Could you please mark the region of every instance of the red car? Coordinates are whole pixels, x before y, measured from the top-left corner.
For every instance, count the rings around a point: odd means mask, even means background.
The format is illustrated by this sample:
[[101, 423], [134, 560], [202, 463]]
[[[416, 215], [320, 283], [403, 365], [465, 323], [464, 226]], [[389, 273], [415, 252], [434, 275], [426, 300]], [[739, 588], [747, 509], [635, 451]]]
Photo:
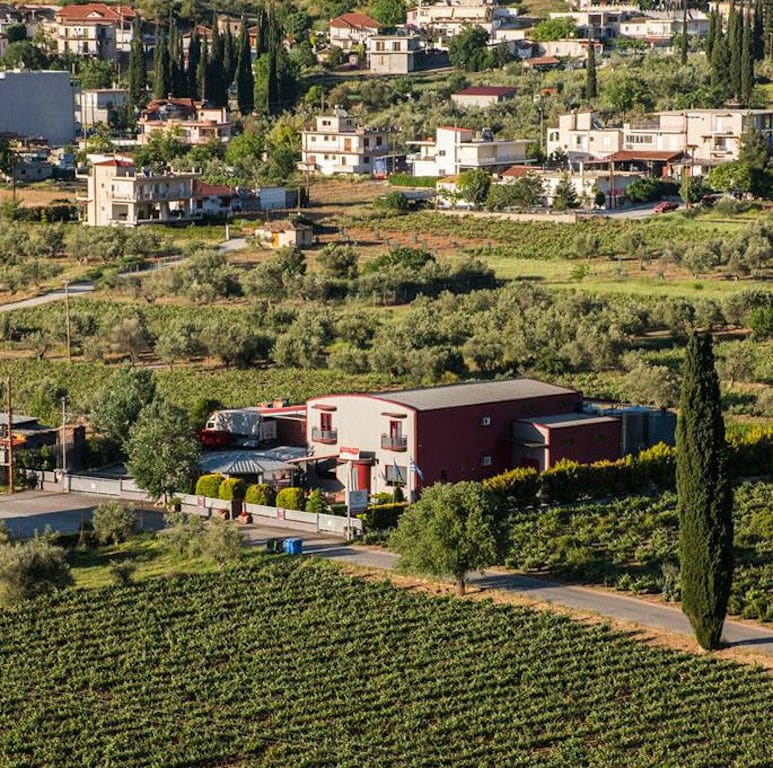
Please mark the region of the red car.
[[655, 206], [654, 211], [656, 213], [661, 213], [670, 212], [678, 209], [679, 205], [677, 203], [668, 201], [663, 201]]

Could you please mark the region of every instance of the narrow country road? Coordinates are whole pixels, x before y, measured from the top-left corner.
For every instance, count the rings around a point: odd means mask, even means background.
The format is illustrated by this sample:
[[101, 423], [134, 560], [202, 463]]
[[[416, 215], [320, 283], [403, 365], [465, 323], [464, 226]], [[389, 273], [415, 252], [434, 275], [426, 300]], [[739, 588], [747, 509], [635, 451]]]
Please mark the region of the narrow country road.
[[[584, 587], [567, 585], [550, 580], [517, 574], [494, 568], [482, 574], [471, 574], [470, 582], [478, 587], [518, 593], [533, 599], [636, 624], [642, 627], [693, 636], [688, 621], [677, 607]], [[84, 494], [31, 491], [8, 497], [0, 497], [0, 521], [5, 522], [12, 534], [28, 536], [48, 525], [55, 531], [76, 532], [84, 516], [88, 519], [95, 506], [108, 498]], [[254, 546], [264, 545], [268, 538], [296, 536], [304, 540], [304, 554], [366, 567], [389, 571], [395, 567], [397, 556], [385, 550], [350, 544], [324, 533], [311, 533], [259, 524], [243, 527], [249, 543]], [[722, 639], [734, 646], [748, 646], [758, 652], [773, 654], [773, 629], [726, 620]], [[158, 529], [162, 524], [160, 512], [145, 513], [143, 524], [144, 529]]]
[[[0, 312], [12, 311], [46, 304], [65, 299], [65, 290], [61, 288], [43, 294], [26, 299], [7, 303], [0, 303]], [[69, 284], [68, 290], [70, 300], [95, 291], [95, 283], [91, 281], [80, 281]], [[233, 238], [218, 244], [218, 250], [227, 253], [237, 251], [247, 247], [247, 242], [245, 238]], [[153, 269], [144, 270], [143, 273], [151, 273], [157, 270], [178, 265], [185, 260], [181, 258], [158, 263]], [[119, 274], [119, 276], [142, 274], [137, 272], [127, 272]]]

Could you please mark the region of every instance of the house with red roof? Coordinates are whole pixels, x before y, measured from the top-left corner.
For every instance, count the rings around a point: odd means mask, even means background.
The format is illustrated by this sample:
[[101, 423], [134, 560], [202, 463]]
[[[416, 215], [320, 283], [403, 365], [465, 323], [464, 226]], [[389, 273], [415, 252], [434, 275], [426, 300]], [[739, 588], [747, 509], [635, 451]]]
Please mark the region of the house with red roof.
[[122, 55], [129, 55], [132, 33], [132, 23], [136, 12], [129, 6], [96, 2], [79, 5], [67, 5], [57, 11], [52, 31], [55, 40], [57, 53], [91, 57], [106, 60], [116, 60]]
[[517, 95], [517, 91], [514, 87], [502, 86], [471, 86], [451, 95], [451, 99], [456, 105], [463, 108], [472, 107], [485, 108], [511, 100]]
[[378, 21], [365, 14], [356, 12], [349, 12], [332, 19], [329, 23], [330, 46], [337, 46], [347, 52], [360, 45], [364, 46], [368, 38], [378, 33], [381, 26]]
[[138, 120], [138, 142], [142, 145], [147, 144], [152, 133], [159, 130], [164, 132], [175, 131], [180, 141], [187, 145], [197, 145], [206, 144], [212, 140], [227, 144], [230, 140], [231, 128], [229, 113], [227, 107], [214, 107], [203, 101], [196, 101], [190, 98], [170, 98], [164, 99], [153, 99], [142, 112]]

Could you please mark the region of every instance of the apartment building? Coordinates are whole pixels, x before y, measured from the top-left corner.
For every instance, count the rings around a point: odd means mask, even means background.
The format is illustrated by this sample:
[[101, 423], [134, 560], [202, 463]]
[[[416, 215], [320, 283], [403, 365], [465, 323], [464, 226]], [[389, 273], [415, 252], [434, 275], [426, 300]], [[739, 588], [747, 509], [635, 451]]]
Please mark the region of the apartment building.
[[696, 175], [704, 175], [713, 165], [737, 160], [743, 133], [750, 126], [760, 132], [773, 147], [773, 110], [725, 109], [699, 109], [660, 112], [647, 117], [634, 119], [619, 126], [602, 127], [594, 112], [574, 112], [560, 116], [558, 128], [549, 128], [547, 132], [547, 154], [559, 151], [566, 153], [571, 160], [604, 159], [621, 152], [627, 153], [630, 160], [637, 154], [657, 156], [683, 153]]
[[183, 174], [155, 173], [137, 168], [130, 159], [114, 158], [93, 164], [88, 177], [86, 205], [86, 224], [90, 226], [135, 226], [148, 223], [168, 223], [192, 219], [202, 216], [195, 207], [194, 174]]
[[494, 172], [525, 161], [528, 142], [524, 140], [495, 140], [490, 130], [483, 130], [479, 136], [471, 129], [448, 126], [437, 127], [435, 140], [412, 141], [406, 142], [419, 150], [407, 157], [414, 176], [442, 177], [457, 175], [464, 171], [481, 168]]
[[372, 172], [374, 158], [388, 152], [388, 130], [357, 125], [356, 121], [345, 110], [336, 108], [331, 115], [317, 117], [313, 128], [306, 129], [301, 132], [301, 161], [298, 167], [302, 170], [326, 175], [339, 174], [368, 174]]
[[55, 16], [55, 23], [52, 28], [57, 53], [92, 57], [109, 60], [117, 60], [119, 56], [129, 54], [132, 35], [132, 24], [135, 14], [131, 7], [123, 5], [108, 5], [104, 3], [88, 3], [83, 5], [68, 5], [58, 10]]
[[231, 127], [229, 113], [227, 107], [214, 107], [205, 102], [181, 98], [153, 99], [142, 112], [138, 121], [138, 141], [141, 145], [146, 144], [154, 131], [176, 131], [181, 142], [188, 145], [205, 144], [214, 139], [223, 143], [230, 141]]
[[420, 68], [421, 46], [421, 37], [417, 34], [407, 31], [397, 31], [391, 34], [374, 35], [367, 39], [367, 66], [370, 71], [381, 74], [407, 74]]
[[[683, 19], [681, 10], [674, 12], [652, 11], [622, 18], [619, 23], [619, 36], [650, 40], [671, 40], [674, 35], [681, 35], [683, 28]], [[692, 8], [688, 11], [687, 26], [687, 34], [691, 36], [706, 37], [709, 31], [709, 20], [707, 14]]]
[[331, 46], [336, 46], [347, 52], [358, 46], [365, 46], [368, 39], [379, 32], [381, 26], [378, 21], [362, 13], [351, 12], [340, 15], [329, 22], [329, 33]]

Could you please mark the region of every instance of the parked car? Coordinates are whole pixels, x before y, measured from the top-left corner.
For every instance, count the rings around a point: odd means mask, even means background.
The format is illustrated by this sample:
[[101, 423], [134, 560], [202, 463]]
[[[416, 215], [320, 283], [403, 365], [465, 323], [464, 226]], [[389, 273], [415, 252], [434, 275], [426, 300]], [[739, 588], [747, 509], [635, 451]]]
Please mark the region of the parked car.
[[664, 213], [673, 211], [678, 209], [679, 205], [677, 203], [668, 201], [663, 201], [655, 206], [654, 211], [656, 213]]

